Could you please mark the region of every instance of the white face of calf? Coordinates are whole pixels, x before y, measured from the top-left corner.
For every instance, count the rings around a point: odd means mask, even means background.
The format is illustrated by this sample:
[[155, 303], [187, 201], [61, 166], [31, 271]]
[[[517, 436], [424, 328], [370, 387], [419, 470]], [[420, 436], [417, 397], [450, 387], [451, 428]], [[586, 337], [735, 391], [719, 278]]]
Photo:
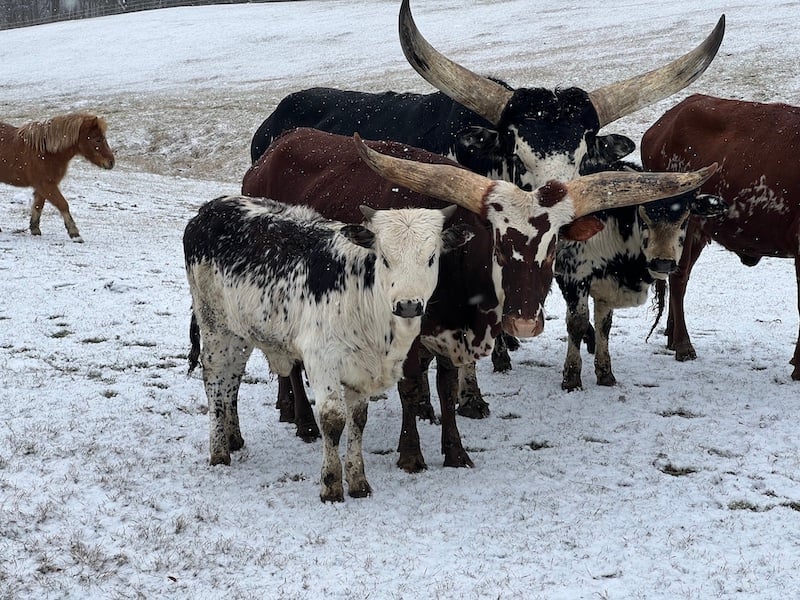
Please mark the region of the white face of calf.
[[438, 277], [439, 259], [445, 245], [443, 241], [443, 226], [456, 207], [451, 207], [443, 210], [419, 209], [373, 210], [362, 206], [362, 211], [368, 219], [367, 228], [375, 235], [371, 248], [376, 252], [375, 269], [375, 284], [381, 287], [393, 315], [405, 319], [422, 317], [428, 301], [436, 288]]

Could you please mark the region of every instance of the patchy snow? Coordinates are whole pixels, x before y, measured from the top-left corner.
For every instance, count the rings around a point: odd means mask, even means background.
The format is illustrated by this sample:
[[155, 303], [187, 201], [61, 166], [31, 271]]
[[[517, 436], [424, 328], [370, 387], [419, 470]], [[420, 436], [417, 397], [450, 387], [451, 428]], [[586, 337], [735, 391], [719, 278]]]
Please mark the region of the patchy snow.
[[[78, 109], [105, 114], [119, 165], [106, 173], [78, 159], [62, 185], [86, 244], [70, 243], [56, 210], [45, 207], [40, 238], [26, 233], [30, 191], [3, 186], [0, 207], [0, 407], [0, 598], [523, 598], [563, 599], [594, 598], [789, 598], [800, 593], [800, 454], [797, 439], [800, 397], [788, 363], [797, 333], [796, 287], [792, 262], [767, 258], [751, 270], [717, 246], [707, 248], [695, 269], [687, 297], [688, 323], [699, 358], [678, 364], [658, 334], [644, 341], [654, 315], [648, 306], [616, 312], [611, 345], [617, 387], [597, 387], [589, 356], [584, 356], [584, 391], [567, 394], [559, 389], [565, 347], [564, 306], [557, 289], [548, 298], [549, 320], [542, 336], [524, 342], [508, 375], [493, 374], [488, 359], [477, 367], [492, 413], [485, 421], [458, 420], [475, 469], [444, 469], [439, 454], [439, 426], [419, 423], [429, 470], [413, 477], [394, 467], [401, 408], [395, 391], [372, 405], [365, 433], [366, 466], [374, 496], [325, 506], [317, 498], [321, 445], [301, 443], [273, 407], [277, 384], [260, 356], [253, 357], [239, 398], [246, 446], [228, 467], [209, 467], [205, 397], [199, 374], [187, 379], [189, 300], [181, 249], [182, 227], [204, 201], [237, 190], [249, 160], [250, 136], [283, 95], [319, 84], [369, 90], [431, 90], [405, 62], [396, 38], [397, 2], [330, 0], [170, 9], [0, 32], [2, 120], [13, 123]], [[579, 85], [589, 90], [656, 66], [692, 48], [725, 12], [728, 30], [719, 55], [706, 74], [687, 90], [608, 127], [636, 139], [664, 111], [689, 92], [799, 104], [797, 2], [673, 3], [552, 1], [539, 11], [529, 0], [414, 0], [412, 7], [422, 33], [439, 49], [474, 70], [503, 77], [515, 85]]]

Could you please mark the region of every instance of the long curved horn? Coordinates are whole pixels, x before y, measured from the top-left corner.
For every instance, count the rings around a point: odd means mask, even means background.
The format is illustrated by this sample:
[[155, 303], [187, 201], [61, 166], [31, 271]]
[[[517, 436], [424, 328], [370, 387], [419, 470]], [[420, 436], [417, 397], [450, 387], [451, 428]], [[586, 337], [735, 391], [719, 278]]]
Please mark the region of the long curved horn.
[[369, 148], [356, 132], [354, 138], [358, 153], [371, 169], [386, 179], [420, 193], [459, 205], [473, 212], [482, 214], [484, 205], [484, 199], [496, 183], [492, 180], [464, 169], [450, 165], [440, 164], [435, 165], [388, 156]]
[[723, 14], [709, 36], [696, 48], [677, 59], [661, 67], [623, 81], [613, 83], [588, 93], [599, 117], [601, 127], [671, 95], [686, 87], [704, 72], [714, 58], [722, 41], [725, 28], [725, 15]]
[[714, 174], [718, 167], [717, 162], [696, 171], [683, 173], [673, 172], [656, 173], [652, 172], [643, 173], [628, 171], [620, 172], [608, 171], [580, 177], [565, 184], [570, 195], [575, 203], [575, 218], [604, 209], [638, 204], [675, 196], [695, 190]]
[[556, 200], [560, 200], [566, 191], [573, 200], [575, 218], [604, 209], [638, 204], [674, 196], [694, 190], [704, 183], [717, 170], [717, 163], [694, 172], [682, 173], [671, 172], [659, 173], [650, 173], [610, 171], [584, 176], [563, 184], [553, 181], [532, 192], [526, 192], [509, 182], [495, 181], [467, 170], [449, 165], [424, 163], [384, 155], [368, 147], [356, 132], [354, 140], [358, 153], [371, 169], [386, 179], [420, 193], [459, 205], [478, 214], [483, 214], [486, 200], [495, 191], [507, 196], [514, 195], [521, 202], [538, 202], [544, 205], [553, 205], [547, 202], [541, 203], [543, 195], [548, 195], [548, 188], [560, 188], [562, 192], [555, 191]]
[[424, 79], [455, 101], [483, 117], [491, 123], [496, 125], [513, 92], [490, 79], [478, 75], [442, 55], [429, 44], [418, 30], [410, 11], [409, 0], [402, 0], [399, 17], [399, 32], [402, 49], [409, 63]]

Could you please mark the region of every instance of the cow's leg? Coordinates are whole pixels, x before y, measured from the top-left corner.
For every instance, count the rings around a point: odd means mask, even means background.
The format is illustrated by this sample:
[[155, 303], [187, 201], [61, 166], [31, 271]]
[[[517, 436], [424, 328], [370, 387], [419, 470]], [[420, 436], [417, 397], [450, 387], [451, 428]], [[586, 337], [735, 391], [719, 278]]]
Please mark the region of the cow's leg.
[[372, 490], [365, 476], [362, 445], [363, 439], [363, 431], [367, 420], [368, 408], [368, 402], [365, 397], [357, 394], [350, 390], [345, 390], [345, 397], [347, 416], [348, 437], [345, 462], [345, 475], [348, 486], [348, 493], [351, 497], [359, 498], [371, 495]]
[[598, 385], [605, 386], [612, 386], [617, 382], [612, 372], [609, 348], [609, 341], [613, 315], [613, 310], [610, 305], [604, 302], [599, 302], [595, 300], [594, 304], [595, 326], [595, 341], [596, 345], [595, 362], [595, 371]]
[[239, 387], [247, 362], [252, 351], [252, 346], [248, 346], [244, 340], [229, 334], [221, 334], [205, 331], [203, 336], [202, 360], [204, 385], [208, 400], [210, 464], [231, 464], [230, 452], [242, 448], [244, 444], [239, 425], [237, 404]]
[[480, 419], [488, 417], [490, 413], [489, 405], [483, 398], [478, 384], [475, 363], [471, 363], [459, 368], [459, 390], [458, 395], [459, 401], [458, 414], [469, 418]]
[[[793, 371], [791, 376], [793, 380], [800, 380], [800, 329], [798, 332], [798, 340], [797, 340], [793, 357], [790, 362], [794, 367]], [[800, 314], [800, 256], [795, 257], [795, 263], [798, 300], [798, 311]]]
[[323, 502], [339, 502], [344, 500], [342, 476], [342, 467], [339, 455], [339, 447], [340, 439], [346, 423], [346, 406], [340, 390], [340, 378], [334, 375], [334, 370], [326, 370], [323, 364], [306, 360], [306, 367], [318, 406], [323, 445], [323, 456], [321, 472], [321, 486], [320, 497]]
[[279, 410], [279, 422], [295, 423], [295, 403], [290, 377], [278, 376], [278, 391], [275, 408]]
[[588, 295], [588, 285], [584, 286], [575, 285], [574, 293], [564, 293], [567, 304], [566, 316], [567, 334], [567, 352], [564, 366], [561, 386], [563, 390], [571, 391], [582, 388], [581, 372], [582, 368], [582, 361], [580, 351], [582, 342], [589, 326]]
[[404, 369], [404, 376], [398, 383], [398, 390], [401, 398], [406, 397], [411, 405], [411, 409], [418, 419], [428, 420], [432, 424], [438, 423], [431, 401], [428, 374], [428, 367], [434, 356], [424, 347], [418, 344], [418, 350], [412, 349], [408, 356], [415, 356], [420, 365], [416, 372], [407, 374]]
[[[35, 226], [38, 230], [41, 213], [45, 198], [59, 210], [70, 238], [76, 242], [83, 242], [69, 209], [68, 203], [57, 186], [48, 184], [48, 185], [36, 188], [34, 192], [35, 201], [31, 216], [31, 231], [35, 236], [34, 229], [34, 214], [35, 216]], [[41, 205], [37, 214], [36, 207]]]
[[458, 368], [454, 367], [450, 360], [437, 354], [437, 390], [439, 395], [442, 414], [442, 453], [445, 457], [444, 466], [453, 467], [473, 467], [474, 464], [463, 447], [460, 434], [457, 427], [455, 406], [458, 395]]
[[305, 390], [302, 377], [302, 363], [296, 363], [293, 368], [289, 376], [294, 402], [294, 422], [296, 426], [296, 435], [302, 439], [305, 443], [310, 443], [321, 437], [319, 429], [315, 420], [312, 407]]
[[[505, 333], [501, 333], [495, 340], [495, 342], [491, 357], [494, 372], [508, 372], [512, 367], [509, 350], [514, 350], [519, 347], [519, 343], [517, 339]], [[512, 347], [515, 343], [517, 347]]]
[[416, 411], [418, 399], [419, 387], [414, 385], [413, 382], [419, 382], [430, 360], [429, 358], [423, 367], [421, 363], [421, 353], [426, 359], [430, 355], [427, 351], [420, 353], [421, 345], [418, 338], [412, 345], [403, 366], [403, 378], [398, 384], [398, 391], [400, 396], [402, 408], [402, 424], [398, 447], [399, 457], [396, 465], [408, 473], [419, 472], [427, 468], [421, 451], [419, 435], [416, 421], [417, 415]]
[[686, 234], [684, 246], [676, 271], [669, 276], [669, 306], [667, 324], [667, 348], [675, 351], [676, 361], [696, 360], [696, 352], [691, 343], [685, 320], [684, 300], [691, 271], [709, 238], [702, 234], [693, 218], [690, 218]]

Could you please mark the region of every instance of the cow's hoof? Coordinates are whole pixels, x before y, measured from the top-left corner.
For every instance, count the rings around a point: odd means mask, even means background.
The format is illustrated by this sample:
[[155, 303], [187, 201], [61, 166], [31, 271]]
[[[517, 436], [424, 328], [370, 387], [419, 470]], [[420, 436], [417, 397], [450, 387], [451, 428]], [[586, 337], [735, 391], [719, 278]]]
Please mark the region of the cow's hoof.
[[401, 452], [398, 460], [396, 464], [401, 469], [410, 474], [418, 473], [427, 469], [427, 466], [421, 453], [405, 453]]
[[244, 447], [245, 444], [242, 436], [238, 434], [230, 435], [228, 441], [230, 451], [235, 451], [239, 450]]
[[691, 345], [680, 347], [682, 348], [676, 348], [675, 353], [675, 359], [680, 362], [684, 362], [690, 360], [694, 360], [698, 357], [695, 350]]
[[606, 373], [608, 374], [597, 375], [597, 385], [601, 386], [611, 387], [617, 384], [615, 377], [612, 373]]
[[303, 425], [298, 424], [296, 432], [296, 436], [306, 443], [312, 443], [321, 437], [320, 431], [316, 423]]
[[31, 227], [30, 232], [31, 234], [35, 236], [39, 236], [41, 235], [41, 231], [40, 228], [36, 227], [36, 228]]
[[223, 454], [219, 453], [217, 454], [211, 454], [209, 462], [210, 466], [220, 465], [220, 464], [229, 466], [231, 463], [230, 453]]
[[358, 484], [353, 486], [349, 486], [348, 493], [350, 497], [355, 498], [364, 498], [372, 495], [372, 490], [370, 485], [365, 480]]
[[575, 376], [574, 374], [564, 374], [561, 385], [561, 389], [570, 392], [577, 390], [582, 389], [582, 381], [580, 375]]
[[481, 398], [475, 398], [473, 397], [460, 404], [457, 410], [458, 414], [465, 417], [475, 419], [480, 419], [487, 418], [490, 414], [489, 404]]
[[463, 448], [455, 448], [445, 452], [444, 467], [465, 468], [474, 468], [474, 463]]
[[75, 235], [77, 236], [70, 236], [71, 241], [77, 243], [84, 243], [84, 242], [83, 238], [79, 235]]
[[344, 491], [341, 476], [337, 477], [334, 473], [330, 472], [326, 474], [323, 472], [320, 497], [323, 502], [344, 502]]
[[795, 367], [795, 368], [792, 373], [791, 378], [796, 381], [800, 380], [800, 367]]

